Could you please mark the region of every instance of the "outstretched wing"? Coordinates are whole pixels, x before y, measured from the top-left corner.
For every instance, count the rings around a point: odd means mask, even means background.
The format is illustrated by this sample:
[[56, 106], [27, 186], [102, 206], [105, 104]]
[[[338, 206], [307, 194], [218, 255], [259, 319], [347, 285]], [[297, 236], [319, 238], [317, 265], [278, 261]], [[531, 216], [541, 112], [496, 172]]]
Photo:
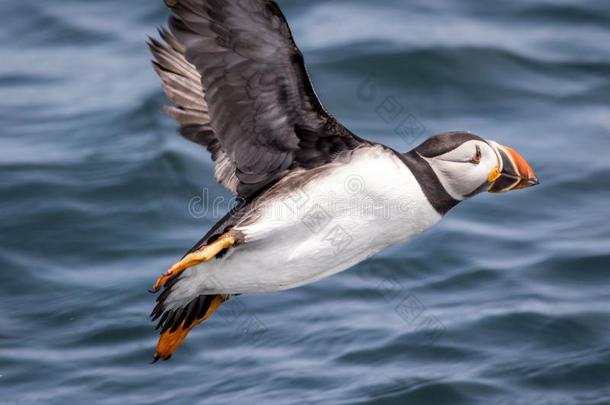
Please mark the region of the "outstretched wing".
[[179, 132], [186, 138], [207, 148], [210, 153], [215, 164], [215, 179], [233, 193], [237, 193], [236, 189], [238, 182], [235, 174], [236, 168], [222, 148], [219, 141], [211, 127], [208, 106], [204, 98], [205, 93], [202, 86], [201, 77], [194, 66], [185, 59], [183, 46], [166, 29], [160, 29], [159, 32], [163, 42], [150, 38], [149, 46], [154, 58], [153, 65], [155, 70], [163, 82], [162, 87], [169, 99], [173, 101], [175, 105], [166, 107], [165, 111], [180, 124]]
[[163, 80], [165, 92], [178, 105], [167, 110], [180, 123], [182, 135], [209, 148], [217, 165], [216, 176], [219, 181], [240, 196], [247, 197], [275, 181], [294, 168], [312, 168], [328, 162], [341, 151], [354, 148], [365, 142], [351, 133], [326, 112], [317, 97], [307, 74], [302, 55], [296, 45], [284, 16], [273, 0], [165, 0], [172, 12], [169, 23], [172, 35], [162, 32], [166, 45], [153, 40], [151, 45], [156, 62], [156, 68]]

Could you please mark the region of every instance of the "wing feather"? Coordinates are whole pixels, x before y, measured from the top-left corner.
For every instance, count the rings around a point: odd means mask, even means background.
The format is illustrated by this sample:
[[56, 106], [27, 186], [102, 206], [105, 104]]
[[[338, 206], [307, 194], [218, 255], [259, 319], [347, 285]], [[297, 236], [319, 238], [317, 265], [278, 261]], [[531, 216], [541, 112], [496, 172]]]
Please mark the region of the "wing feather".
[[[181, 123], [196, 124], [197, 112], [207, 112], [205, 128], [213, 133], [219, 154], [219, 161], [223, 163], [222, 175], [227, 176], [229, 166], [233, 168], [231, 184], [239, 196], [247, 197], [269, 185], [293, 169], [315, 167], [329, 162], [341, 151], [354, 148], [364, 143], [330, 116], [318, 100], [306, 70], [302, 55], [295, 43], [285, 18], [274, 0], [180, 0], [171, 2], [172, 15], [169, 20], [170, 34], [163, 31], [162, 36], [168, 45], [155, 54], [157, 62], [166, 69], [161, 70], [165, 93], [178, 105], [177, 110], [169, 110], [170, 114]], [[196, 73], [200, 80], [199, 85], [186, 89], [186, 79], [191, 80]], [[205, 108], [199, 103], [193, 91], [198, 92], [205, 103]], [[170, 73], [180, 76], [177, 80]]]
[[159, 30], [163, 42], [150, 38], [149, 45], [154, 58], [153, 66], [162, 81], [162, 88], [168, 97], [175, 105], [166, 107], [165, 112], [180, 124], [179, 132], [186, 138], [207, 148], [215, 162], [215, 179], [230, 191], [236, 194], [237, 180], [235, 174], [235, 166], [222, 149], [220, 143], [211, 126], [208, 107], [204, 97], [204, 92], [201, 82], [201, 78], [195, 67], [184, 58], [184, 47], [167, 30]]

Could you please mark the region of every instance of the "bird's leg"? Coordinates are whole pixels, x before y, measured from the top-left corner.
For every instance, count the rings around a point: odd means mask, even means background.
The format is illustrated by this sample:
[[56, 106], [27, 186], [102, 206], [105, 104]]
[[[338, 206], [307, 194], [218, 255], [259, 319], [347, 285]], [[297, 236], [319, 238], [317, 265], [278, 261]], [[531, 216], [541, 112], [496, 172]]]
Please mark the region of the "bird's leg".
[[231, 232], [227, 232], [211, 243], [202, 247], [198, 250], [187, 255], [174, 265], [162, 276], [157, 280], [153, 287], [153, 291], [158, 291], [165, 283], [185, 270], [191, 267], [210, 260], [222, 251], [235, 245], [236, 241], [236, 237]]

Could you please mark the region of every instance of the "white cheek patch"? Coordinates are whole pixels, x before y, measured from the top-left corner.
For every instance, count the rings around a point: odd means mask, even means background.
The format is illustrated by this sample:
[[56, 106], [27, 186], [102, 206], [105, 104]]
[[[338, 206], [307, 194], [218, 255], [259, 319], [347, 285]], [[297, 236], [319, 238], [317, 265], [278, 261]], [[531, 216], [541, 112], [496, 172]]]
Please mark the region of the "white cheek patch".
[[[488, 174], [498, 165], [497, 159], [493, 150], [488, 144], [480, 141], [468, 141], [459, 147], [447, 153], [433, 158], [423, 158], [428, 162], [438, 178], [440, 182], [450, 196], [455, 199], [460, 201], [479, 190], [487, 181]], [[469, 161], [476, 155], [476, 146], [478, 146], [481, 152], [481, 159], [478, 165]]]

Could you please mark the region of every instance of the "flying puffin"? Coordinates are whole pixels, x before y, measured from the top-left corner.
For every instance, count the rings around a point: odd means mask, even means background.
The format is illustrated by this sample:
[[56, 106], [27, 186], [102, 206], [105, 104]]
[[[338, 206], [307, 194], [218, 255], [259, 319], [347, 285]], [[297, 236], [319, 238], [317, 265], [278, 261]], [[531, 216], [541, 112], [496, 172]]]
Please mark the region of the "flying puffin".
[[405, 154], [359, 137], [335, 120], [322, 106], [309, 79], [302, 54], [295, 43], [286, 20], [276, 2], [268, 0], [164, 0], [170, 11], [169, 30], [160, 29], [161, 40], [150, 38], [149, 45], [154, 58], [154, 69], [161, 78], [163, 90], [174, 104], [165, 111], [178, 122], [181, 135], [207, 149], [215, 163], [215, 179], [239, 198], [239, 203], [154, 284], [153, 292], [161, 291], [151, 315], [161, 331], [153, 359], [169, 359], [192, 329], [207, 319], [222, 303], [239, 294], [279, 291], [305, 285], [347, 269], [387, 247], [409, 239], [431, 227], [460, 202], [482, 192], [504, 192], [539, 184], [536, 175], [525, 159], [514, 150], [468, 132], [449, 132], [434, 136]]

